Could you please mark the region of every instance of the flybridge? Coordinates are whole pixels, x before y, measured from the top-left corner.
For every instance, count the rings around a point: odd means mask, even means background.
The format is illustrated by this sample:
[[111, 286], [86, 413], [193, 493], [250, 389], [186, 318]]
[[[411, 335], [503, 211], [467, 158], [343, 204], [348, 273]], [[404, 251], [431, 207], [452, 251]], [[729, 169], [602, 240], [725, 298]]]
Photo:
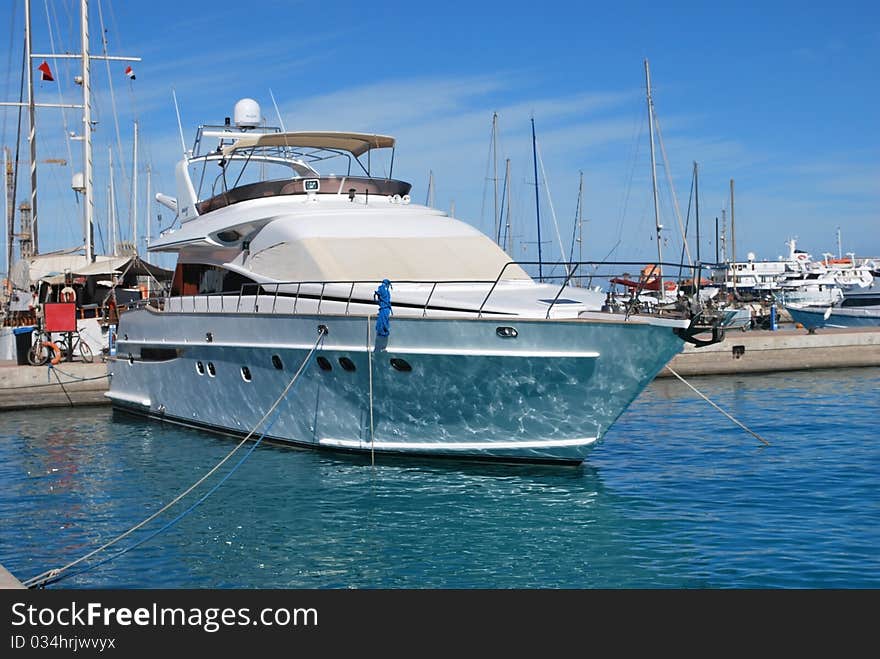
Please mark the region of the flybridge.
[[[346, 197], [351, 201], [380, 197], [408, 201], [411, 184], [391, 178], [396, 140], [391, 136], [365, 133], [328, 131], [287, 131], [264, 124], [258, 103], [250, 99], [242, 99], [235, 105], [234, 122], [227, 117], [223, 125], [200, 125], [193, 146], [176, 168], [177, 196], [157, 195], [157, 200], [176, 212], [181, 222], [185, 223], [212, 211], [244, 201], [290, 195], [305, 195], [311, 197], [329, 194]], [[390, 155], [373, 163], [372, 151], [390, 149]], [[381, 175], [373, 175], [374, 164], [381, 166]]]

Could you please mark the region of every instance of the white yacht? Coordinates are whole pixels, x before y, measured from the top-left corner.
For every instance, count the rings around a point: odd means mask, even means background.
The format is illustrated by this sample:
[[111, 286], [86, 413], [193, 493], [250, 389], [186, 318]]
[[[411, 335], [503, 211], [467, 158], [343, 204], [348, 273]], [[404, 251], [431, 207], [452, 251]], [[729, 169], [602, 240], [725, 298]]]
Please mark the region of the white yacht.
[[[178, 261], [170, 294], [121, 315], [109, 396], [115, 409], [241, 437], [254, 428], [280, 397], [279, 414], [265, 438], [320, 449], [512, 461], [578, 463], [685, 342], [711, 329], [714, 342], [722, 332], [704, 322], [697, 310], [602, 309], [607, 296], [598, 290], [537, 282], [486, 235], [441, 211], [411, 202], [409, 183], [391, 178], [395, 140], [383, 135], [330, 132], [285, 132], [260, 126], [258, 105], [244, 98], [224, 125], [199, 127], [194, 147], [176, 167], [177, 197], [156, 196], [179, 215], [180, 227], [150, 244], [150, 251], [177, 252]], [[388, 336], [377, 336], [375, 291], [384, 279], [390, 282], [392, 312]], [[388, 173], [379, 177], [372, 173], [382, 152], [391, 157]], [[302, 364], [306, 367], [291, 394], [281, 395]]]

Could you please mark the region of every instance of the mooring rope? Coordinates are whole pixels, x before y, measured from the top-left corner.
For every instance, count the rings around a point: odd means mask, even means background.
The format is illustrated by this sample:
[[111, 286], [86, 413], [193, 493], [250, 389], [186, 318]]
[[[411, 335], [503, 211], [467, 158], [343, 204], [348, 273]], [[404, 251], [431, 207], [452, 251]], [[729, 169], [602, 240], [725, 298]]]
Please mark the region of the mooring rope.
[[[49, 387], [57, 387], [59, 383], [49, 381], [47, 384], [35, 384], [6, 387], [0, 387], [0, 392], [5, 391], [12, 391], [25, 389]], [[78, 382], [83, 382], [99, 380], [109, 378], [109, 374], [86, 378], [77, 378], [63, 381], [63, 384], [72, 384]], [[62, 375], [68, 375], [62, 371], [60, 371]]]
[[[60, 568], [45, 571], [23, 582], [27, 588], [41, 587], [64, 578], [64, 573], [79, 564], [122, 540], [166, 511], [186, 496], [213, 474], [225, 463], [253, 436], [256, 431], [286, 397], [305, 369], [327, 332], [322, 325], [319, 329], [319, 337], [294, 375], [276, 400], [248, 434], [221, 460], [210, 470], [198, 480], [157, 511], [126, 531], [92, 551]], [[82, 574], [122, 555], [151, 539], [179, 521], [199, 505], [236, 471], [262, 440], [277, 419], [277, 415], [270, 423], [239, 462], [210, 490], [195, 503], [172, 520], [167, 524], [145, 538], [93, 565], [67, 576]]]
[[687, 381], [668, 365], [665, 367], [677, 378], [703, 399], [737, 425], [752, 435], [763, 443], [764, 445], [768, 446], [771, 444], [757, 433], [753, 431], [735, 418], [711, 400]]
[[367, 327], [368, 331], [367, 338], [367, 346], [369, 373], [369, 401], [370, 423], [371, 462], [371, 465], [375, 466], [374, 439], [374, 415], [373, 392], [373, 371], [372, 356], [371, 317], [368, 313], [367, 320]]
[[64, 385], [61, 381], [60, 377], [54, 367], [51, 364], [49, 367], [49, 371], [54, 374], [57, 381], [65, 395], [67, 399], [70, 406], [73, 408], [74, 404]]

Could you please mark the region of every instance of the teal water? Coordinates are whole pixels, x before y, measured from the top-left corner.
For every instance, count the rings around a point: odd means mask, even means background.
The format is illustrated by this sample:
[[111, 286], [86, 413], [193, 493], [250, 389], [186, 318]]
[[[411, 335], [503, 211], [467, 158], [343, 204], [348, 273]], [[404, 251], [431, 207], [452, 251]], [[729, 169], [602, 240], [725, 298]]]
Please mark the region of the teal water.
[[[373, 468], [363, 459], [261, 445], [241, 468], [194, 512], [156, 538], [110, 562], [54, 584], [54, 588], [880, 588], [880, 368], [693, 379], [709, 397], [772, 443], [766, 448], [676, 381], [655, 381], [616, 424], [581, 467], [529, 467], [418, 460], [382, 460]], [[201, 476], [234, 446], [233, 440], [116, 415], [101, 407], [0, 413], [0, 563], [23, 579], [74, 560], [152, 513]], [[124, 548], [170, 519], [167, 515], [118, 545]]]

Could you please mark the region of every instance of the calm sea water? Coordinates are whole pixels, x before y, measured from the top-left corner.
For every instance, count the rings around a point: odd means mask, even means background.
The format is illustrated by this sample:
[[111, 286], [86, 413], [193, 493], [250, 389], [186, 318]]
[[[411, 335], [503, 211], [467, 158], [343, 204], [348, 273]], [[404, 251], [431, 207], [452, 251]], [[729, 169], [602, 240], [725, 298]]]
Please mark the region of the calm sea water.
[[[558, 588], [878, 588], [880, 579], [880, 368], [693, 379], [695, 386], [773, 444], [766, 448], [675, 381], [654, 381], [580, 467], [524, 467], [416, 460], [382, 460], [374, 467], [360, 459], [262, 445], [218, 491], [176, 526], [112, 562], [55, 584], [52, 588]], [[147, 516], [197, 479], [231, 449], [234, 440], [122, 417], [102, 407], [0, 413], [0, 562], [22, 579], [73, 560]]]

